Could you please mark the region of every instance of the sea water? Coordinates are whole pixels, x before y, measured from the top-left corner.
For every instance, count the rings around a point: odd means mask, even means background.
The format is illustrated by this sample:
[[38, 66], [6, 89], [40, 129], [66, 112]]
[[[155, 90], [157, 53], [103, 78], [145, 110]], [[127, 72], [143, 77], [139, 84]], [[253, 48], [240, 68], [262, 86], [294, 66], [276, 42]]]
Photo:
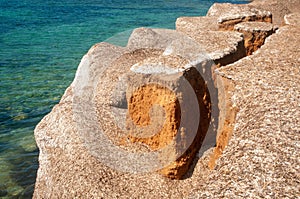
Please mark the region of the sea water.
[[93, 44], [103, 41], [107, 41], [119, 45], [125, 45], [129, 35], [134, 28], [143, 27], [174, 28], [176, 18], [180, 16], [194, 16], [205, 15], [209, 7], [215, 2], [245, 3], [248, 1], [227, 1], [191, 0], [187, 1], [171, 0], [63, 0], [0, 0], [0, 197], [9, 198], [32, 198], [38, 163], [38, 149], [35, 142], [33, 132], [34, 128], [44, 115], [50, 112], [52, 107], [58, 103], [63, 93], [73, 79], [77, 67], [81, 58]]

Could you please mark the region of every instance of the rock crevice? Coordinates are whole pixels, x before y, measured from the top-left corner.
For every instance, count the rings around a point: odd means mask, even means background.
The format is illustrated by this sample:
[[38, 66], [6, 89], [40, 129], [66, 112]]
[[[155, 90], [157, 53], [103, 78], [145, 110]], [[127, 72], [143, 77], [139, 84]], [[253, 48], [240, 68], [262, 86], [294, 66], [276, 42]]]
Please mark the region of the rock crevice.
[[[219, 197], [223, 196], [234, 197], [239, 192], [232, 180], [243, 174], [248, 181], [239, 181], [243, 186], [255, 191], [255, 196], [267, 196], [271, 193], [268, 187], [279, 189], [282, 178], [273, 178], [279, 181], [264, 187], [262, 192], [253, 187], [253, 176], [248, 176], [246, 169], [256, 165], [256, 159], [264, 156], [258, 149], [282, 158], [279, 163], [287, 162], [295, 166], [300, 164], [297, 158], [297, 142], [299, 127], [290, 123], [298, 124], [299, 110], [296, 103], [299, 98], [299, 64], [297, 43], [299, 45], [299, 13], [288, 14], [284, 19], [286, 25], [280, 28], [272, 24], [272, 12], [257, 8], [256, 2], [247, 5], [224, 4], [214, 4], [205, 17], [181, 17], [176, 20], [176, 30], [141, 28], [134, 30], [126, 47], [120, 47], [105, 43], [100, 43], [93, 46], [83, 58], [78, 68], [74, 81], [66, 91], [60, 102], [35, 128], [35, 137], [40, 151], [38, 172], [34, 198], [72, 198], [76, 197], [99, 198], [139, 197], [142, 195], [148, 198], [178, 198], [188, 197], [192, 193], [201, 197]], [[295, 178], [286, 183], [292, 190], [297, 184], [297, 167], [288, 174]], [[265, 145], [273, 140], [281, 147], [289, 146], [288, 150], [275, 151]], [[281, 121], [276, 116], [276, 110], [272, 105], [272, 98], [283, 99], [276, 102], [280, 107]], [[280, 197], [285, 193], [297, 195], [297, 191], [282, 190], [276, 196]], [[259, 172], [273, 166], [267, 162]], [[275, 170], [282, 176], [284, 171], [276, 166]], [[290, 93], [290, 99], [282, 96], [284, 92]], [[258, 151], [250, 151], [250, 142]], [[236, 193], [226, 192], [225, 185]], [[276, 84], [277, 77], [281, 78], [280, 84]], [[280, 131], [287, 139], [282, 140]], [[282, 125], [290, 131], [281, 130]], [[265, 4], [268, 9], [273, 4]], [[260, 174], [268, 176], [268, 172]], [[291, 106], [286, 106], [287, 100]], [[229, 166], [234, 163], [234, 168]]]

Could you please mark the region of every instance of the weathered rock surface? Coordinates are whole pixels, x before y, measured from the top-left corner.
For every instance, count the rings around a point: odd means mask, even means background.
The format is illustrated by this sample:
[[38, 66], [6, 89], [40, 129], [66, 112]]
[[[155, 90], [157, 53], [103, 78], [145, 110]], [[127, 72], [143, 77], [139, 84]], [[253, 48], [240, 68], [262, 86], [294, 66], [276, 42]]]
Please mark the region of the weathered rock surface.
[[[241, 33], [233, 32], [208, 31], [184, 32], [185, 35], [172, 30], [139, 28], [134, 31], [130, 38], [127, 46], [130, 48], [146, 48], [150, 46], [154, 48], [166, 48], [166, 52], [170, 51], [176, 54], [184, 55], [191, 60], [200, 60], [204, 58], [198, 55], [203, 54], [211, 59], [215, 64], [224, 65], [238, 60], [245, 56], [244, 40]], [[214, 121], [211, 128], [217, 129], [218, 123], [218, 115], [219, 111], [216, 105], [218, 102], [218, 92], [214, 85], [213, 78], [215, 78], [213, 73], [210, 72], [217, 66], [213, 65], [208, 67], [204, 70], [200, 70], [201, 75], [203, 76], [208, 85], [209, 91], [211, 98], [211, 103], [215, 106], [212, 106], [212, 121]], [[206, 138], [208, 140], [206, 144], [211, 147], [211, 143], [213, 143], [216, 130], [210, 130]], [[194, 40], [183, 39], [186, 35], [190, 36]], [[138, 42], [140, 38], [144, 38], [143, 42]], [[173, 38], [173, 43], [171, 42]]]
[[[296, 198], [299, 196], [299, 173], [300, 153], [299, 136], [300, 128], [299, 124], [300, 112], [299, 102], [300, 98], [300, 70], [299, 68], [300, 62], [299, 58], [300, 26], [286, 26], [279, 29], [279, 31], [268, 38], [265, 45], [254, 54], [242, 59], [235, 63], [219, 69], [218, 70], [219, 77], [233, 85], [233, 91], [228, 90], [227, 94], [231, 96], [228, 100], [232, 103], [231, 108], [238, 109], [235, 123], [232, 124], [233, 131], [227, 136], [231, 138], [222, 156], [218, 161], [217, 166], [213, 172], [209, 175], [209, 180], [204, 183], [212, 182], [211, 186], [206, 186], [198, 192], [197, 197], [219, 197], [224, 196], [230, 198], [238, 195], [242, 197], [257, 197], [270, 198], [274, 197], [281, 198], [285, 197]], [[216, 150], [223, 147], [223, 141], [218, 139]]]
[[[207, 46], [207, 52], [212, 51], [211, 57], [217, 64], [226, 65], [236, 61], [240, 59], [246, 55], [250, 55], [262, 45], [263, 45], [265, 38], [275, 32], [275, 27], [269, 22], [272, 22], [272, 14], [268, 11], [257, 9], [252, 6], [226, 3], [224, 4], [215, 3], [209, 10], [206, 17], [182, 17], [177, 19], [176, 24], [176, 30], [184, 33], [196, 40], [200, 45]], [[245, 40], [244, 42], [245, 50], [240, 43], [242, 39], [239, 39], [236, 33], [216, 31], [217, 30], [234, 30], [243, 33]]]
[[218, 17], [211, 17], [205, 16], [201, 16], [199, 17], [181, 17], [177, 18], [176, 23], [176, 30], [183, 32], [190, 32], [190, 33], [202, 31], [217, 31], [219, 28], [218, 21]]
[[246, 49], [246, 55], [250, 55], [258, 49], [264, 44], [266, 38], [275, 32], [278, 27], [277, 27], [270, 23], [262, 22], [243, 22], [234, 26], [234, 30], [243, 33], [245, 42], [244, 44]]
[[285, 24], [289, 25], [300, 26], [300, 12], [296, 12], [298, 13], [292, 13], [285, 16], [284, 19]]
[[[186, 35], [182, 33], [173, 30], [159, 29], [154, 29], [141, 28], [134, 30], [129, 39], [127, 47], [130, 48], [149, 48], [146, 46], [150, 46], [157, 49], [158, 48], [165, 49], [165, 54], [173, 53], [184, 57], [188, 60], [194, 60], [193, 64], [200, 63], [205, 59], [209, 58], [210, 61], [203, 65], [201, 70], [198, 67], [198, 71], [204, 79], [209, 90], [210, 98], [211, 102], [211, 114], [210, 112], [211, 122], [203, 144], [202, 145], [203, 150], [212, 147], [215, 142], [216, 131], [218, 122], [217, 91], [214, 85], [212, 77], [212, 72], [211, 68], [216, 67], [213, 62], [220, 58], [216, 56], [216, 60], [211, 60], [212, 58], [211, 54], [213, 50], [217, 50], [217, 48], [211, 48], [212, 45], [208, 42], [204, 43], [201, 45], [192, 39], [188, 39]], [[228, 46], [234, 49], [234, 42], [230, 45], [228, 44], [219, 51], [220, 57], [224, 56], [226, 47], [229, 48]], [[237, 35], [237, 40], [242, 40], [239, 34], [235, 34]], [[144, 42], [139, 42], [137, 41], [142, 38]], [[144, 67], [142, 67], [144, 72], [148, 70]], [[163, 173], [166, 173], [166, 170], [163, 170]], [[174, 64], [168, 64], [173, 66]], [[206, 45], [205, 48], [202, 46]], [[150, 73], [155, 71], [150, 71]], [[221, 48], [221, 45], [218, 46]]]
[[[188, 37], [175, 31], [163, 30], [138, 29], [133, 34], [126, 48], [118, 47], [105, 43], [95, 44], [83, 58], [77, 72], [73, 83], [68, 89], [60, 102], [49, 115], [44, 118], [35, 130], [36, 139], [39, 144], [41, 168], [39, 169], [35, 196], [50, 198], [57, 196], [62, 197], [84, 196], [91, 197], [107, 196], [111, 197], [119, 194], [109, 193], [105, 188], [97, 189], [89, 186], [99, 187], [105, 182], [113, 183], [108, 175], [113, 175], [117, 179], [131, 178], [133, 182], [140, 177], [129, 173], [141, 173], [158, 168], [160, 173], [170, 178], [182, 178], [192, 163], [198, 151], [209, 128], [211, 115], [213, 111], [208, 86], [214, 87], [211, 78], [211, 67], [213, 63], [198, 46], [195, 42]], [[103, 137], [109, 138], [114, 145], [121, 147], [116, 150]], [[141, 152], [145, 153], [157, 150], [153, 156], [143, 156]], [[141, 34], [147, 39], [147, 43], [137, 41]], [[130, 150], [138, 154], [129, 156], [122, 149]], [[74, 182], [79, 180], [83, 183], [77, 186], [72, 186]], [[150, 181], [149, 190], [153, 189], [154, 181]], [[128, 134], [124, 130], [124, 126], [120, 125], [125, 122]], [[162, 124], [161, 131], [157, 132], [160, 128], [154, 124]], [[165, 31], [174, 36], [166, 37]], [[67, 182], [62, 185], [56, 186], [61, 181]], [[201, 77], [208, 73], [207, 80]], [[74, 195], [69, 193], [76, 189]], [[152, 173], [150, 178], [157, 176]], [[79, 169], [70, 169], [77, 166]], [[155, 113], [152, 118], [151, 111]], [[163, 109], [159, 115], [159, 109]], [[157, 162], [163, 164], [157, 166]], [[158, 104], [161, 108], [153, 105]], [[206, 81], [211, 81], [210, 85]], [[47, 175], [47, 179], [42, 178]]]
[[[168, 53], [158, 49], [162, 47], [160, 42], [148, 40], [151, 48], [145, 48], [135, 45], [138, 49], [132, 51], [133, 45], [131, 42], [139, 38], [138, 29], [131, 38], [129, 45], [131, 49], [129, 52], [122, 55], [116, 60], [111, 63], [109, 70], [105, 71], [106, 77], [102, 77], [99, 81], [99, 86], [96, 100], [98, 109], [99, 121], [105, 130], [105, 134], [113, 140], [116, 145], [121, 145], [129, 149], [140, 150], [145, 147], [158, 152], [158, 157], [161, 161], [162, 166], [157, 168], [160, 173], [170, 178], [181, 178], [187, 171], [202, 143], [208, 128], [210, 116], [210, 103], [209, 94], [205, 82], [198, 71], [203, 68], [195, 68], [190, 65], [193, 60], [189, 60], [187, 56], [183, 53], [179, 56], [170, 52], [178, 49], [182, 50], [182, 46], [178, 46], [171, 41], [172, 47], [166, 44], [168, 48]], [[127, 85], [126, 92], [127, 110], [126, 127], [126, 131], [120, 131], [114, 124], [114, 115], [109, 116], [110, 107], [104, 108], [106, 103], [111, 97], [101, 89], [105, 85], [113, 94], [113, 88], [114, 83], [111, 79], [112, 76], [122, 76], [126, 79]], [[112, 68], [125, 70], [130, 68], [130, 71], [118, 74]], [[151, 37], [153, 30], [147, 30]], [[197, 93], [197, 96], [191, 96], [190, 93]], [[93, 61], [99, 62], [106, 57]], [[178, 37], [183, 43], [184, 39]], [[142, 35], [146, 29], [142, 29]], [[160, 46], [154, 46], [155, 42]], [[157, 39], [164, 39], [158, 36]], [[133, 146], [133, 144], [138, 144], [138, 146]]]
[[[286, 26], [279, 28], [276, 34], [269, 36], [263, 46], [252, 55], [217, 70], [215, 75], [218, 91], [215, 89], [211, 69], [212, 63], [206, 59], [208, 54], [213, 55], [214, 45], [219, 45], [223, 53], [228, 43], [213, 44], [200, 49], [201, 38], [188, 39], [181, 33], [169, 30], [145, 29], [137, 29], [132, 35], [126, 48], [118, 47], [103, 43], [95, 45], [82, 60], [74, 81], [66, 91], [60, 102], [38, 125], [35, 130], [35, 136], [40, 152], [39, 161], [40, 165], [37, 177], [34, 198], [206, 198], [228, 198], [243, 197], [282, 198], [287, 197], [296, 198], [300, 195], [299, 188], [300, 116], [299, 102], [300, 98], [299, 58], [300, 28], [297, 22], [298, 14], [286, 16]], [[119, 146], [118, 153], [124, 149], [135, 152], [140, 151], [144, 152], [162, 147], [159, 139], [147, 139], [152, 130], [140, 131], [131, 126], [133, 121], [143, 128], [151, 121], [159, 121], [167, 117], [169, 139], [163, 139], [167, 144], [174, 135], [179, 107], [175, 99], [176, 92], [172, 92], [159, 86], [151, 84], [140, 87], [140, 80], [166, 84], [173, 91], [184, 76], [194, 90], [201, 90], [203, 98], [198, 108], [212, 106], [205, 118], [212, 118], [207, 133], [214, 136], [218, 127], [216, 147], [194, 162], [193, 170], [189, 170], [182, 180], [172, 180], [162, 177], [156, 173], [142, 173], [150, 168], [155, 168], [155, 163], [150, 156], [127, 156], [123, 158], [120, 154], [108, 153], [111, 149], [109, 143]], [[175, 170], [182, 174], [181, 168], [187, 169], [182, 163], [192, 164], [190, 156], [194, 155], [202, 141], [197, 141], [194, 146], [172, 164], [160, 170], [161, 175], [177, 175]], [[167, 110], [154, 106], [148, 116], [144, 113], [152, 103], [162, 104]], [[123, 128], [128, 128], [133, 134], [124, 138]], [[203, 95], [205, 91], [203, 81], [209, 90], [211, 99]], [[126, 120], [128, 106], [133, 120]], [[155, 96], [149, 99], [149, 91], [154, 91]], [[170, 158], [176, 151], [176, 146], [171, 149]], [[99, 134], [99, 127], [108, 130]], [[157, 117], [152, 117], [151, 112], [157, 111]], [[162, 153], [160, 157], [165, 158], [170, 154]], [[137, 103], [144, 97], [148, 99], [142, 103]], [[180, 88], [176, 99], [181, 99]], [[265, 0], [263, 5], [273, 7]], [[146, 133], [146, 137], [140, 136], [139, 132]], [[202, 125], [200, 132], [208, 126]], [[219, 34], [208, 30], [209, 34]], [[210, 172], [207, 165], [214, 169]], [[214, 109], [217, 102], [219, 109]], [[105, 136], [108, 143], [100, 136]]]
[[195, 31], [191, 32], [188, 30], [180, 30], [187, 35], [194, 39], [199, 45], [199, 47], [203, 49], [208, 55], [216, 64], [225, 65], [232, 63], [240, 59], [246, 55], [246, 51], [244, 45], [244, 40], [243, 35], [237, 32], [213, 31]]
[[[126, 48], [117, 47], [106, 44], [95, 45], [82, 60], [71, 88], [74, 92], [73, 107], [75, 124], [77, 124], [78, 132], [91, 154], [97, 157], [101, 161], [108, 162], [109, 166], [127, 172], [153, 172], [157, 170], [162, 174], [170, 178], [182, 178], [189, 168], [201, 146], [210, 124], [212, 105], [208, 88], [210, 80], [212, 89], [211, 67], [213, 63], [195, 41], [184, 35], [173, 30], [159, 29], [155, 30], [142, 28], [134, 31]], [[115, 146], [122, 147], [119, 150], [105, 142], [105, 135]], [[133, 151], [137, 154], [143, 153], [148, 155], [140, 157], [128, 151]], [[209, 74], [206, 79], [202, 77], [205, 73]], [[113, 163], [117, 161], [121, 163]]]
[[253, 21], [268, 22], [272, 23], [272, 16], [271, 12], [260, 9], [254, 8], [255, 7], [248, 5], [250, 4], [241, 4], [221, 3], [214, 3], [208, 11], [207, 16], [212, 17], [216, 17], [218, 18], [219, 30], [233, 30], [235, 25], [241, 22]]
[[289, 14], [292, 13], [299, 12], [299, 1], [297, 0], [287, 0], [283, 1], [279, 0], [255, 0], [248, 4], [258, 9], [264, 8], [266, 10], [270, 11], [273, 15], [272, 22], [276, 25], [280, 26], [284, 25], [284, 21], [283, 20], [284, 16]]
[[[139, 29], [134, 30], [130, 38], [129, 39], [127, 47], [131, 49], [134, 48], [145, 48], [166, 49], [171, 48], [173, 44], [179, 45], [184, 42], [188, 43], [193, 48], [197, 49], [198, 52], [192, 53], [194, 56], [189, 58], [196, 60], [201, 58], [201, 56], [198, 58], [195, 56], [201, 55], [207, 56], [216, 64], [224, 65], [235, 62], [245, 56], [244, 40], [241, 33], [233, 32], [211, 31], [195, 31], [191, 32], [187, 29], [183, 29], [178, 32], [173, 30], [161, 29], [137, 28]], [[180, 53], [191, 54], [188, 48], [185, 53], [183, 50], [177, 49], [176, 53]], [[187, 36], [192, 37], [188, 40]], [[139, 41], [143, 40], [143, 42]]]
[[131, 49], [146, 48], [164, 49], [164, 50], [169, 46], [171, 45], [172, 41], [181, 39], [181, 37], [187, 39], [185, 35], [169, 29], [160, 29], [140, 28], [136, 28], [132, 33], [128, 41], [127, 48]]

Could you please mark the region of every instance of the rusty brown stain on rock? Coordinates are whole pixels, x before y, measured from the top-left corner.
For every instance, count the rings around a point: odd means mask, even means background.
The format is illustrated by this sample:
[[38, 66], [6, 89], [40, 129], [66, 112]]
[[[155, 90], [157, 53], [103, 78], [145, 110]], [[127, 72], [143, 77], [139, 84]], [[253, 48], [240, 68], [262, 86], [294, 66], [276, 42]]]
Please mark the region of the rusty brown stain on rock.
[[[172, 77], [164, 77], [163, 80], [155, 80], [165, 82], [161, 85], [167, 84], [165, 80], [172, 81], [171, 85], [175, 86], [176, 92], [172, 91], [166, 87], [156, 84], [146, 84], [142, 86], [138, 86], [133, 92], [128, 91], [128, 114], [127, 127], [130, 132], [128, 138], [133, 143], [140, 143], [146, 145], [152, 150], [158, 150], [168, 145], [175, 140], [174, 145], [166, 152], [161, 154], [160, 158], [165, 159], [171, 156], [176, 156], [181, 149], [186, 148], [186, 150], [173, 162], [157, 172], [171, 179], [182, 179], [189, 169], [194, 159], [202, 144], [208, 129], [211, 115], [211, 105], [209, 92], [206, 84], [199, 72], [195, 68], [191, 68], [181, 73], [176, 74], [174, 80]], [[196, 132], [190, 132], [183, 127], [179, 129], [182, 116], [189, 122], [183, 125], [193, 124], [189, 121], [195, 120], [194, 115], [190, 114], [192, 109], [198, 109], [191, 106], [182, 113], [180, 102], [185, 101], [184, 103], [188, 104], [188, 98], [184, 98], [180, 84], [182, 78], [187, 80], [196, 96], [197, 103], [200, 113], [199, 121], [196, 121], [197, 127]], [[129, 87], [134, 87], [139, 84], [141, 78], [143, 80], [149, 78], [142, 75], [135, 74], [133, 77]], [[161, 59], [159, 56], [156, 60], [165, 60], [166, 65], [174, 59]], [[151, 109], [154, 109], [156, 118], [151, 118]], [[160, 106], [164, 110], [164, 114], [158, 114]], [[185, 63], [180, 58], [177, 63]], [[127, 144], [125, 139], [121, 144]], [[158, 123], [163, 124], [162, 126], [158, 125], [154, 125]], [[152, 127], [152, 121], [155, 123]], [[155, 108], [155, 104], [159, 106]], [[150, 133], [154, 133], [153, 137]], [[153, 57], [152, 62], [155, 60]]]
[[[217, 79], [217, 84], [219, 91], [220, 110], [219, 133], [217, 137], [217, 145], [208, 165], [216, 170], [203, 174], [203, 169], [207, 164], [198, 164], [191, 178], [179, 181], [168, 181], [152, 173], [144, 175], [135, 175], [121, 172], [105, 166], [89, 153], [82, 143], [73, 115], [72, 105], [74, 84], [69, 87], [59, 104], [54, 107], [50, 114], [45, 117], [36, 128], [35, 135], [40, 151], [40, 164], [35, 189], [34, 198], [56, 198], [84, 197], [95, 198], [128, 196], [133, 197], [139, 197], [146, 194], [154, 198], [179, 198], [186, 197], [191, 194], [200, 198], [209, 197], [224, 197], [225, 193], [230, 198], [242, 193], [245, 189], [250, 190], [254, 197], [271, 197], [275, 195], [282, 197], [286, 196], [297, 197], [299, 191], [296, 189], [299, 176], [296, 169], [298, 164], [298, 147], [292, 143], [297, 141], [297, 125], [299, 112], [297, 101], [299, 94], [297, 84], [299, 69], [296, 65], [299, 61], [297, 54], [297, 46], [299, 42], [299, 14], [293, 14], [286, 17], [287, 26], [282, 28], [255, 54], [227, 67], [218, 70]], [[195, 91], [199, 90], [204, 93], [198, 95], [201, 102], [201, 113], [206, 117], [200, 122], [199, 133], [189, 149], [177, 160], [158, 172], [168, 177], [177, 179], [182, 177], [193, 160], [208, 124], [210, 104], [205, 91], [195, 85], [192, 75], [188, 75]], [[108, 45], [101, 44], [93, 47], [88, 55], [93, 63], [90, 70], [98, 68], [109, 59], [115, 60], [125, 50], [114, 47], [107, 48], [101, 48]], [[261, 188], [260, 186], [253, 189], [253, 181], [257, 175], [262, 176], [270, 181]], [[129, 65], [134, 63], [132, 55], [122, 57]], [[140, 50], [141, 55], [140, 62], [149, 57], [145, 50]], [[242, 184], [230, 183], [242, 175]], [[253, 148], [259, 148], [261, 152], [253, 155]], [[273, 7], [273, 3], [269, 5], [259, 4], [258, 7]], [[222, 157], [215, 168], [216, 161], [223, 152]], [[286, 168], [279, 166], [289, 164], [288, 175]], [[238, 118], [236, 119], [237, 105], [240, 109]], [[124, 61], [119, 67], [129, 67]], [[118, 71], [115, 67], [108, 76]], [[147, 125], [150, 120], [146, 120], [143, 124]], [[282, 184], [289, 188], [282, 189]], [[152, 53], [156, 56], [162, 52]], [[245, 147], [244, 140], [249, 145]], [[99, 59], [104, 56], [107, 60]], [[276, 101], [280, 97], [283, 101]], [[183, 129], [180, 133], [187, 133]], [[281, 19], [283, 15], [276, 16]], [[266, 4], [270, 1], [262, 1]], [[106, 82], [105, 86], [111, 86]], [[233, 93], [236, 101], [233, 101]], [[235, 130], [232, 125], [236, 124]], [[277, 83], [280, 76], [281, 81]], [[263, 169], [254, 170], [259, 167]], [[149, 42], [153, 42], [150, 37]], [[256, 67], [261, 67], [258, 71]], [[108, 122], [107, 127], [111, 127]], [[205, 175], [204, 179], [200, 175]], [[159, 90], [163, 88], [155, 88]]]
[[[182, 179], [189, 169], [194, 160], [196, 155], [200, 148], [204, 139], [208, 129], [211, 117], [211, 101], [209, 93], [206, 84], [203, 79], [199, 74], [197, 70], [193, 68], [189, 69], [191, 70], [185, 72], [184, 76], [189, 82], [195, 92], [197, 96], [198, 104], [200, 112], [200, 118], [197, 133], [192, 143], [188, 148], [184, 154], [179, 157], [176, 161], [162, 169], [158, 172], [165, 176], [172, 179]], [[189, 132], [182, 132], [189, 136]], [[179, 140], [177, 144], [182, 144]]]
[[234, 30], [243, 33], [244, 37], [244, 43], [247, 55], [250, 55], [261, 47], [264, 43], [266, 38], [274, 33], [277, 29], [277, 27], [270, 23], [262, 22], [244, 22], [234, 26]]
[[[130, 126], [127, 128], [132, 129], [129, 135], [130, 140], [133, 142], [140, 142], [146, 144], [150, 149], [155, 150], [162, 148], [169, 144], [174, 138], [179, 128], [181, 115], [180, 112], [180, 106], [176, 96], [172, 91], [165, 87], [158, 85], [153, 84], [151, 85], [146, 85], [141, 87], [134, 92], [130, 98], [128, 104], [129, 120], [131, 120], [126, 123]], [[155, 124], [160, 123], [160, 121], [163, 121], [163, 126], [154, 126], [146, 131], [150, 131], [150, 135], [154, 131], [155, 135], [148, 137], [144, 137], [147, 132], [143, 129], [142, 135], [135, 135], [134, 129], [130, 128], [131, 125], [138, 126], [143, 127], [151, 125], [151, 122]], [[154, 105], [158, 105], [163, 108], [165, 114], [162, 115], [157, 114], [159, 110], [155, 110]], [[153, 112], [156, 113], [151, 119], [151, 109], [154, 109]], [[159, 118], [152, 119], [158, 115]], [[131, 119], [133, 122], [132, 124]]]

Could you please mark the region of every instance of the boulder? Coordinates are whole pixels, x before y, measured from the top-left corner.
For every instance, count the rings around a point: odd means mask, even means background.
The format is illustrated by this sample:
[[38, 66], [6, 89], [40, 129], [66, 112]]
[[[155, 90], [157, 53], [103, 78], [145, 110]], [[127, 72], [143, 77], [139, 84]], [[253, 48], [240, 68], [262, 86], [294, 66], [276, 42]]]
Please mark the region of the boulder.
[[[236, 53], [241, 52], [245, 55], [242, 33], [234, 32], [220, 32], [212, 30], [189, 32], [189, 24], [178, 31], [173, 30], [140, 28], [133, 31], [126, 47], [120, 47], [105, 43], [95, 44], [82, 59], [73, 82], [65, 92], [58, 105], [36, 126], [35, 137], [40, 150], [38, 171], [34, 194], [34, 198], [187, 198], [199, 198], [246, 197], [283, 198], [287, 196], [296, 198], [299, 194], [298, 186], [299, 144], [299, 80], [299, 28], [296, 15], [286, 15], [286, 26], [282, 27], [274, 34], [267, 38], [264, 45], [252, 55], [215, 70], [216, 66], [232, 62], [237, 59]], [[271, 29], [268, 23], [257, 29], [253, 24], [241, 23], [245, 19], [268, 19], [249, 14], [243, 18], [237, 17], [236, 29], [251, 32]], [[229, 61], [220, 61], [227, 56]], [[211, 11], [211, 15], [222, 14]], [[233, 19], [229, 29], [233, 29]]]
[[[210, 131], [210, 137], [216, 137], [216, 132], [209, 129], [212, 112], [217, 112], [212, 107], [209, 89], [215, 90], [212, 80], [211, 69], [214, 65], [205, 51], [195, 41], [183, 34], [173, 30], [140, 28], [133, 32], [126, 47], [118, 47], [105, 43], [95, 44], [83, 58], [79, 66], [74, 80], [70, 88], [73, 94], [69, 96], [72, 102], [72, 108], [74, 130], [82, 141], [87, 151], [102, 163], [118, 171], [134, 173], [157, 172], [171, 179], [180, 179], [186, 174], [197, 154], [208, 131]], [[36, 132], [40, 132], [38, 126]]]
[[208, 55], [217, 65], [222, 66], [232, 63], [246, 56], [246, 51], [244, 45], [244, 39], [242, 34], [237, 32], [223, 31], [195, 31], [191, 32], [187, 30], [182, 30], [182, 32], [194, 39], [197, 43]]
[[216, 3], [212, 5], [208, 11], [207, 16], [212, 17], [216, 17], [218, 18], [219, 30], [233, 30], [235, 25], [242, 22], [252, 21], [267, 22], [271, 23], [272, 21], [272, 16], [271, 12], [260, 9], [258, 9], [248, 4], [241, 4], [221, 3]]
[[[123, 157], [128, 156], [128, 161], [116, 166], [120, 171], [132, 172], [136, 170], [151, 172], [157, 171], [167, 177], [177, 179], [182, 178], [189, 168], [196, 154], [200, 148], [209, 126], [211, 106], [208, 90], [205, 82], [196, 68], [202, 65], [191, 66], [191, 61], [176, 54], [167, 54], [161, 50], [150, 48], [147, 49], [140, 48], [133, 49], [123, 54], [116, 60], [111, 63], [109, 69], [105, 72], [105, 76], [99, 79], [97, 91], [95, 98], [97, 110], [98, 123], [106, 136], [117, 146], [127, 151], [109, 152], [114, 160], [116, 158], [121, 159], [117, 153], [121, 153]], [[109, 102], [112, 95], [119, 86], [115, 87], [118, 83], [115, 74], [124, 79], [125, 88], [127, 107], [110, 106]], [[144, 153], [146, 159], [141, 159], [138, 155], [135, 160], [132, 155], [135, 151], [136, 154]], [[102, 154], [100, 149], [96, 146], [90, 150], [94, 151], [98, 150], [97, 154]], [[123, 117], [119, 115], [113, 114], [116, 112], [124, 112]], [[125, 71], [121, 74], [117, 73], [118, 68]], [[94, 138], [98, 135], [94, 134], [86, 137]], [[180, 48], [176, 45], [172, 47], [176, 53], [176, 48]], [[98, 142], [90, 140], [91, 145]], [[104, 85], [109, 90], [103, 90]], [[87, 129], [90, 124], [83, 128]], [[85, 117], [84, 115], [79, 115], [79, 117]], [[125, 100], [121, 97], [117, 99]], [[79, 121], [84, 119], [78, 118]], [[102, 142], [99, 137], [99, 142]]]

